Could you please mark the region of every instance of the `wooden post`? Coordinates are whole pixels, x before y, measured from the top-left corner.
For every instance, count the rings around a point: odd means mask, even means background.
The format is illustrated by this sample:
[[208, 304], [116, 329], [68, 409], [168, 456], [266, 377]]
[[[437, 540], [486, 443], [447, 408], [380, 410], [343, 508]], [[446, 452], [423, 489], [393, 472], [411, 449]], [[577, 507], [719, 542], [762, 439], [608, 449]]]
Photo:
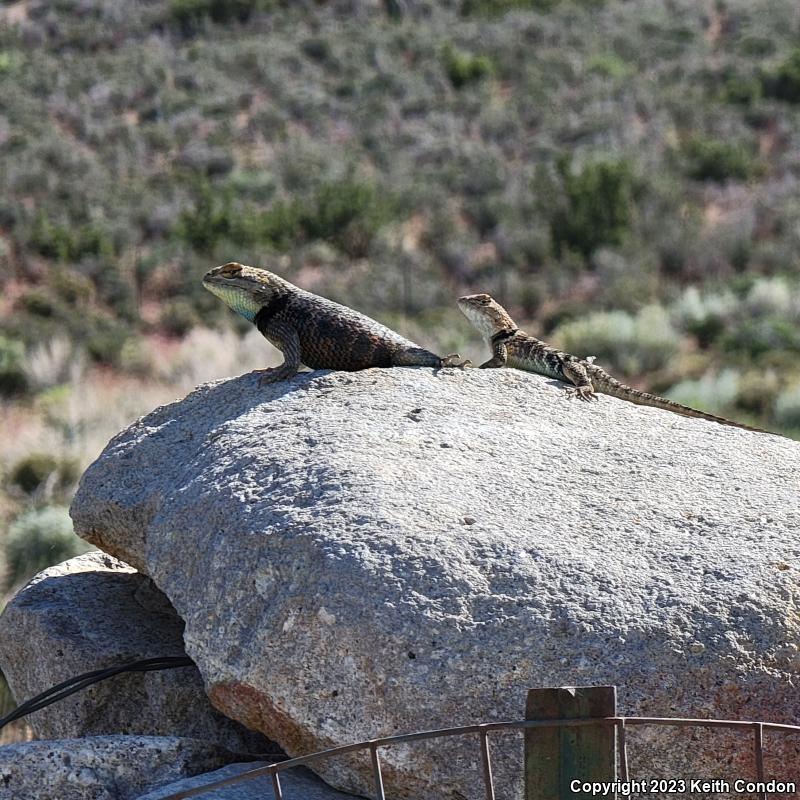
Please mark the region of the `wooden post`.
[[[611, 725], [593, 725], [525, 729], [525, 800], [587, 800], [598, 795], [571, 790], [571, 782], [613, 782], [616, 778], [616, 727]], [[526, 705], [526, 719], [535, 720], [607, 717], [616, 715], [616, 687], [612, 686], [594, 687], [566, 687], [529, 690]], [[609, 793], [606, 798], [616, 798], [616, 793]]]

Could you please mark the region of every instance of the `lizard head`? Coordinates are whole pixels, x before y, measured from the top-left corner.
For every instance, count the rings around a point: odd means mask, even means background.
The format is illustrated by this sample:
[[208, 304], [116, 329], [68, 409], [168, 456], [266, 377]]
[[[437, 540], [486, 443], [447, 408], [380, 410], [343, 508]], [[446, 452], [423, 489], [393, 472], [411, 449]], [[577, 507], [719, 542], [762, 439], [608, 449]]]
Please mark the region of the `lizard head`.
[[460, 297], [457, 302], [461, 311], [485, 339], [489, 339], [499, 333], [504, 332], [517, 331], [517, 326], [503, 307], [487, 294], [474, 294]]
[[209, 270], [202, 279], [204, 287], [221, 299], [233, 310], [252, 322], [259, 311], [266, 304], [286, 285], [283, 280], [269, 271], [240, 264], [236, 262], [231, 262]]

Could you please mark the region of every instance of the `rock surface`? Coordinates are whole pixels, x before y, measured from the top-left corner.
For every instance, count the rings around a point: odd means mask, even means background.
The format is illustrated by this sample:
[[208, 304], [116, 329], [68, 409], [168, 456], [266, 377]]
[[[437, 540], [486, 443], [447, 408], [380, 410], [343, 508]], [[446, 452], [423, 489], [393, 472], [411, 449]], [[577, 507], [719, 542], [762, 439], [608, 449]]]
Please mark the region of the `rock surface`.
[[0, 747], [0, 800], [132, 800], [150, 788], [214, 769], [232, 760], [231, 753], [208, 743], [174, 737], [110, 736], [48, 741], [34, 741]]
[[[71, 510], [78, 534], [152, 576], [186, 622], [185, 641], [217, 708], [276, 739], [292, 756], [378, 736], [482, 721], [521, 718], [528, 686], [617, 684], [621, 712], [630, 715], [703, 716], [800, 722], [798, 597], [800, 445], [775, 436], [746, 432], [602, 397], [594, 404], [569, 403], [556, 383], [515, 370], [467, 371], [396, 369], [349, 374], [316, 372], [262, 388], [254, 375], [201, 387], [182, 401], [156, 410], [116, 437], [85, 475]], [[755, 774], [749, 738], [639, 729], [629, 736], [631, 776], [737, 778]], [[477, 741], [464, 739], [392, 748], [382, 755], [388, 797], [433, 800], [483, 797]], [[496, 736], [493, 752], [498, 797], [521, 798], [519, 739]], [[320, 763], [319, 774], [336, 787], [364, 795], [372, 792], [369, 758], [356, 757]], [[767, 772], [777, 778], [799, 777], [798, 738], [770, 734]]]
[[[183, 655], [183, 624], [167, 599], [147, 577], [104, 553], [90, 552], [41, 572], [10, 601], [0, 618], [0, 665], [19, 703], [69, 678], [90, 671], [149, 657]], [[247, 729], [222, 715], [211, 706], [196, 666], [168, 670], [122, 674], [102, 681], [30, 715], [28, 719], [38, 739], [59, 739], [105, 734], [131, 734], [190, 737], [214, 742], [236, 752], [266, 753], [276, 748], [260, 734]]]
[[[326, 785], [314, 773], [302, 768], [293, 768], [280, 773], [280, 782], [283, 800], [353, 800], [353, 795], [340, 793]], [[162, 800], [172, 794], [237, 776], [267, 764], [269, 762], [252, 762], [244, 764], [232, 764], [214, 772], [178, 781], [141, 796], [138, 800]], [[258, 777], [245, 782], [209, 791], [201, 795], [202, 800], [273, 800], [273, 790], [271, 777]]]

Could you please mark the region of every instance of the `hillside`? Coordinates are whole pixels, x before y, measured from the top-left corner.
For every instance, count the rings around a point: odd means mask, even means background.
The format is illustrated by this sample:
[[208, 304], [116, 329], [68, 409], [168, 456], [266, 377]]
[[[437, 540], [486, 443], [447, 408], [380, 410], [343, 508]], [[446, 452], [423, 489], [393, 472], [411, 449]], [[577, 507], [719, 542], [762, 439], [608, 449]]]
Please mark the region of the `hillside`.
[[266, 344], [245, 329], [198, 281], [207, 267], [230, 260], [270, 265], [291, 280], [378, 317], [431, 347], [480, 359], [483, 350], [453, 301], [462, 292], [488, 291], [508, 306], [521, 325], [581, 355], [591, 354], [626, 381], [703, 409], [795, 436], [800, 432], [800, 183], [800, 10], [789, 0], [706, 2], [508, 0], [281, 2], [277, 0], [22, 0], [0, 5], [0, 383], [4, 449], [0, 461], [0, 539], [7, 540], [8, 587], [73, 547], [65, 509], [80, 471], [124, 423], [205, 380], [260, 366], [270, 358]]

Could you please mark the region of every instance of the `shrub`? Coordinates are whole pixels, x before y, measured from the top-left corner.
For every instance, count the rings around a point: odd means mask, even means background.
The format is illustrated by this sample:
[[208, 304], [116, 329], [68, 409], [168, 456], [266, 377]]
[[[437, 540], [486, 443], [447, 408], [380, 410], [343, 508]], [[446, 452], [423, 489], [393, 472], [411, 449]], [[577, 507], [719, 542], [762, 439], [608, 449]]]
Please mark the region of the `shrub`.
[[375, 186], [348, 178], [321, 183], [309, 197], [275, 201], [267, 210], [261, 211], [251, 206], [235, 207], [231, 192], [223, 190], [213, 191], [209, 185], [202, 187], [194, 208], [182, 211], [175, 234], [199, 251], [209, 251], [221, 241], [234, 241], [239, 245], [267, 245], [284, 250], [294, 244], [318, 239], [329, 240], [351, 257], [363, 257], [376, 232], [389, 219], [393, 204]]
[[772, 314], [787, 319], [797, 319], [800, 314], [800, 303], [796, 286], [792, 286], [782, 277], [774, 278], [760, 278], [756, 279], [748, 292], [745, 302], [746, 309], [755, 316], [762, 316]]
[[44, 213], [36, 216], [29, 240], [30, 246], [42, 256], [64, 262], [76, 262], [87, 256], [99, 256], [108, 258], [114, 255], [115, 251], [113, 239], [102, 227], [95, 223], [76, 224], [54, 223]]
[[[169, 335], [179, 337], [185, 336], [200, 320], [196, 310], [187, 299], [177, 299], [165, 305], [160, 316], [159, 325], [162, 330]], [[123, 348], [126, 356], [130, 353]]]
[[800, 382], [782, 391], [778, 396], [775, 405], [775, 420], [781, 425], [789, 428], [800, 429]]
[[450, 82], [456, 89], [460, 89], [468, 84], [479, 81], [494, 74], [495, 70], [493, 61], [488, 56], [478, 56], [459, 50], [449, 44], [442, 50], [442, 59], [444, 68]]
[[82, 305], [88, 303], [94, 295], [94, 287], [92, 283], [87, 277], [72, 270], [62, 268], [54, 270], [50, 283], [53, 291], [57, 297], [70, 306]]
[[632, 72], [631, 66], [614, 53], [604, 53], [591, 58], [587, 64], [587, 71], [605, 77], [614, 79], [628, 76]]
[[763, 418], [772, 413], [780, 388], [778, 373], [775, 369], [765, 369], [763, 365], [746, 372], [740, 376], [737, 395], [735, 403], [736, 407]]
[[734, 143], [698, 136], [692, 136], [682, 146], [682, 152], [686, 165], [685, 169], [688, 176], [696, 180], [708, 180], [718, 182], [724, 182], [728, 180], [746, 180], [757, 173], [757, 162], [751, 148], [747, 147], [740, 143]]
[[772, 55], [775, 51], [776, 44], [771, 38], [756, 36], [746, 36], [740, 40], [738, 48], [740, 52], [744, 55], [762, 58]]
[[727, 79], [722, 90], [722, 99], [726, 102], [739, 105], [748, 106], [758, 101], [762, 96], [762, 82], [758, 77], [752, 76], [734, 75]]
[[0, 395], [9, 395], [24, 392], [27, 388], [27, 380], [24, 368], [24, 347], [22, 342], [0, 335]]
[[66, 507], [50, 506], [25, 513], [16, 519], [10, 526], [5, 545], [5, 558], [7, 566], [5, 585], [9, 589], [27, 579], [43, 569], [91, 549], [89, 545], [82, 541], [73, 533], [71, 520]]
[[81, 334], [85, 339], [86, 352], [93, 361], [102, 364], [113, 366], [118, 365], [125, 342], [132, 335], [128, 325], [121, 323], [114, 319], [100, 315], [93, 315], [88, 321]]
[[634, 317], [622, 311], [598, 312], [561, 324], [553, 333], [553, 338], [563, 349], [580, 357], [596, 356], [599, 364], [611, 370], [619, 370], [630, 375], [637, 375], [662, 368], [678, 350], [679, 338], [671, 325], [666, 311], [659, 306], [647, 306]]
[[796, 48], [790, 54], [774, 71], [766, 73], [762, 79], [763, 86], [765, 95], [790, 103], [800, 103], [800, 48]]
[[254, 214], [242, 214], [235, 229], [244, 241], [254, 243], [264, 242], [272, 245], [280, 249], [284, 249], [300, 239], [302, 234], [301, 225], [301, 209], [297, 202], [275, 201], [267, 211]]
[[373, 186], [349, 178], [341, 180], [323, 183], [308, 204], [300, 208], [298, 215], [298, 223], [307, 239], [317, 239], [330, 240], [346, 254], [354, 258], [364, 256], [374, 236], [390, 215], [390, 202]]
[[35, 345], [28, 351], [24, 367], [29, 387], [35, 391], [52, 387], [66, 381], [74, 371], [74, 367], [80, 367], [83, 353], [77, 352], [72, 342], [67, 336], [60, 334], [40, 342]]
[[679, 326], [697, 338], [699, 346], [706, 348], [723, 333], [727, 325], [727, 321], [733, 317], [738, 306], [738, 302], [732, 292], [726, 290], [720, 293], [701, 295], [697, 287], [689, 287], [673, 307], [673, 313]]
[[750, 358], [757, 358], [773, 351], [781, 351], [800, 352], [800, 329], [790, 321], [778, 316], [767, 316], [744, 321], [731, 331], [721, 340], [722, 347], [729, 352], [742, 354]]
[[682, 381], [667, 391], [664, 395], [674, 401], [701, 410], [719, 413], [733, 406], [739, 390], [739, 375], [734, 369], [725, 369], [718, 373], [705, 375], [699, 379]]
[[492, 16], [502, 14], [513, 9], [546, 11], [557, 5], [561, 0], [464, 0], [461, 7], [463, 15], [477, 15]]
[[175, 230], [176, 235], [197, 251], [209, 251], [220, 241], [230, 236], [232, 229], [234, 216], [232, 211], [230, 193], [215, 191], [209, 182], [203, 182], [196, 187], [194, 204], [192, 208], [181, 210]]
[[19, 304], [22, 309], [28, 313], [38, 317], [49, 318], [55, 316], [55, 304], [50, 296], [43, 290], [34, 288], [28, 290], [23, 293], [19, 300]]
[[65, 459], [59, 458], [49, 453], [33, 453], [24, 457], [13, 466], [10, 472], [10, 482], [28, 494], [32, 494], [55, 477], [55, 488], [63, 490], [76, 481], [78, 477], [79, 469], [77, 462], [71, 459]]
[[602, 160], [586, 164], [578, 173], [573, 172], [570, 157], [561, 157], [556, 164], [561, 181], [564, 197], [562, 207], [557, 209], [551, 220], [551, 235], [555, 254], [560, 257], [565, 247], [576, 251], [588, 258], [597, 247], [619, 245], [629, 228], [632, 216], [633, 177], [629, 164], [625, 161]]
[[266, 0], [171, 0], [169, 11], [170, 15], [181, 27], [187, 33], [193, 31], [204, 19], [208, 19], [215, 23], [221, 24], [235, 22], [243, 23], [249, 19], [254, 12], [270, 9], [275, 4]]

